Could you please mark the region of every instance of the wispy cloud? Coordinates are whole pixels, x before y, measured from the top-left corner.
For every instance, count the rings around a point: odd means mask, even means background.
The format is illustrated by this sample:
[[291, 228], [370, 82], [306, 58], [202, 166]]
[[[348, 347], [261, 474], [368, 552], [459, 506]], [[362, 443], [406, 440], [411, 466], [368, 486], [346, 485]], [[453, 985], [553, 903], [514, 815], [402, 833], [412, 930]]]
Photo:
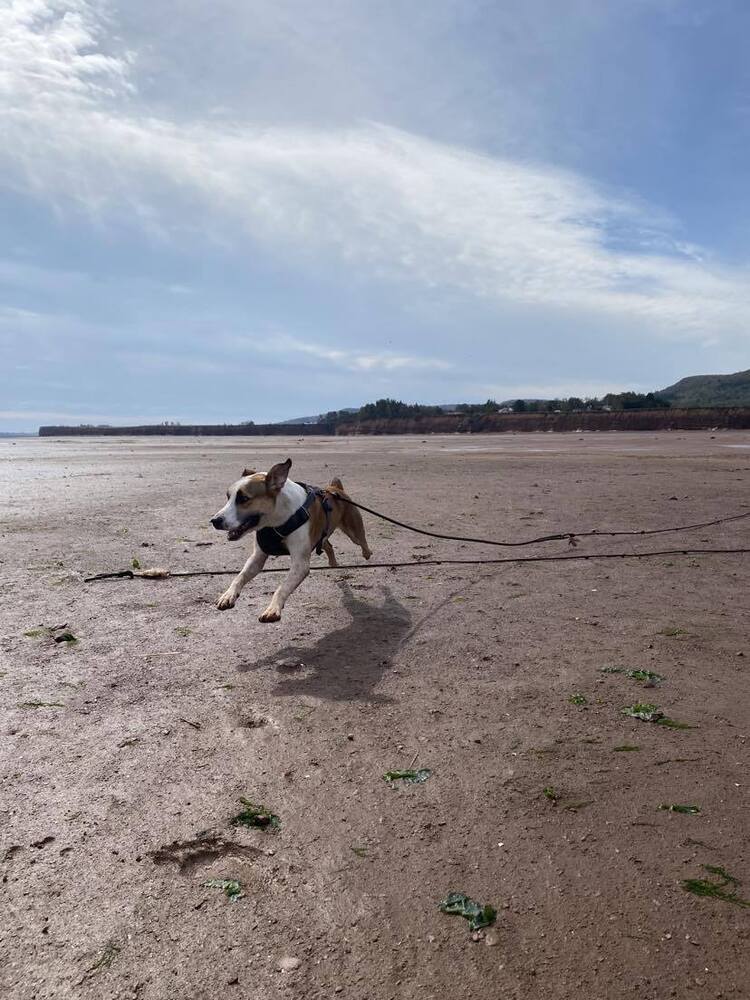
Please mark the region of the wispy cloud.
[[298, 339], [287, 335], [271, 336], [255, 347], [263, 353], [272, 353], [277, 356], [290, 352], [305, 355], [350, 371], [371, 372], [379, 371], [390, 372], [401, 370], [421, 371], [419, 370], [446, 371], [454, 368], [452, 364], [444, 360], [411, 356], [379, 351], [348, 351]]
[[[364, 274], [389, 281], [461, 290], [486, 302], [544, 308], [645, 324], [660, 336], [694, 340], [745, 337], [750, 306], [747, 270], [713, 264], [710, 255], [676, 238], [648, 208], [624, 196], [604, 191], [582, 176], [542, 165], [484, 156], [376, 124], [338, 131], [303, 128], [255, 128], [245, 123], [180, 122], [143, 115], [134, 98], [133, 53], [106, 49], [102, 6], [83, 0], [13, 0], [0, 14], [2, 123], [6, 138], [0, 156], [12, 183], [62, 204], [75, 204], [97, 218], [135, 213], [143, 226], [165, 234], [197, 227], [222, 240], [261, 242], [310, 267], [324, 254]], [[442, 363], [399, 354], [347, 352], [302, 344], [292, 348], [355, 370], [441, 367]]]
[[100, 42], [106, 22], [105, 5], [87, 0], [10, 0], [0, 11], [0, 37], [4, 68], [0, 77], [0, 93], [18, 105], [27, 102], [39, 107], [47, 103], [57, 109], [69, 101], [77, 107], [132, 89], [127, 73], [132, 57], [127, 51], [109, 55], [100, 50]]
[[244, 356], [249, 372], [256, 360], [260, 359], [266, 368], [284, 368], [295, 355], [311, 359], [316, 367], [329, 367], [349, 372], [382, 373], [433, 371], [450, 371], [454, 366], [447, 361], [375, 351], [346, 351], [299, 339], [283, 334], [273, 334], [260, 337], [244, 337], [237, 335], [220, 335], [203, 344], [203, 353], [199, 353], [199, 345], [193, 344], [190, 352], [168, 352], [128, 350], [117, 350], [115, 354], [116, 362], [135, 374], [182, 373], [192, 375], [227, 375], [236, 373]]

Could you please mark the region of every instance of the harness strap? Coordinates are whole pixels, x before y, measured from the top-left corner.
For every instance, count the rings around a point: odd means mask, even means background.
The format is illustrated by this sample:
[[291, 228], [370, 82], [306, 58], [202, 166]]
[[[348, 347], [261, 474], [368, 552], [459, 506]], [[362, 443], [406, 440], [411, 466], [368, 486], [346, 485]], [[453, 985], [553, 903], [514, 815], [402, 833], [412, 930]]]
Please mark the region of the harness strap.
[[258, 544], [262, 551], [268, 555], [276, 556], [289, 554], [285, 541], [286, 537], [303, 525], [310, 519], [310, 508], [316, 499], [320, 499], [325, 515], [325, 525], [323, 533], [315, 546], [316, 553], [321, 555], [323, 544], [330, 532], [330, 515], [332, 508], [329, 500], [325, 495], [325, 491], [318, 487], [312, 487], [305, 483], [297, 483], [306, 490], [307, 494], [305, 501], [282, 525], [274, 527], [266, 527], [257, 531], [256, 536]]

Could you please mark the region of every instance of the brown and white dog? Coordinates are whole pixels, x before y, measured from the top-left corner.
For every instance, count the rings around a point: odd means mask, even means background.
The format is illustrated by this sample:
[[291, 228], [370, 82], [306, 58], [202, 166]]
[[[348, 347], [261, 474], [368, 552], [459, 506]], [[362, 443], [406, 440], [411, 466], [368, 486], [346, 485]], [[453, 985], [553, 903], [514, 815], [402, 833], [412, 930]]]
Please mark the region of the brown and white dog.
[[[288, 574], [275, 592], [269, 605], [260, 617], [261, 622], [278, 622], [287, 599], [309, 574], [311, 554], [323, 538], [322, 545], [331, 567], [338, 565], [329, 537], [339, 527], [361, 550], [367, 560], [371, 555], [359, 509], [336, 498], [338, 493], [346, 497], [341, 479], [335, 478], [323, 492], [329, 508], [327, 514], [319, 494], [313, 500], [305, 487], [288, 479], [292, 459], [288, 459], [283, 463], [276, 464], [265, 474], [245, 469], [241, 478], [231, 486], [227, 493], [227, 502], [210, 521], [217, 530], [227, 531], [229, 541], [235, 541], [249, 531], [260, 531], [284, 527], [307, 502], [307, 518], [281, 540], [282, 547], [289, 554], [291, 562]], [[244, 567], [217, 601], [217, 607], [221, 610], [232, 608], [244, 586], [261, 571], [268, 557], [255, 536], [254, 550]]]

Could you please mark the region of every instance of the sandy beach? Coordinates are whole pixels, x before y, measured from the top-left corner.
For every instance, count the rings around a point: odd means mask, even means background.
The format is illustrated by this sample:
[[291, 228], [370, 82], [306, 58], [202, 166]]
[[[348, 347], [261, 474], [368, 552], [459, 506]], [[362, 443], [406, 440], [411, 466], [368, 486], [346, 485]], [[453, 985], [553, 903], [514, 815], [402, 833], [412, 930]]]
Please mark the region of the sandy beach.
[[[313, 573], [289, 602], [278, 626], [257, 621], [279, 576], [258, 577], [230, 612], [214, 608], [228, 577], [83, 583], [84, 576], [141, 565], [181, 570], [237, 569], [251, 547], [247, 538], [233, 545], [208, 524], [241, 469], [293, 458], [292, 478], [323, 484], [338, 474], [355, 500], [435, 531], [513, 540], [566, 530], [659, 528], [750, 511], [750, 432], [305, 439], [28, 439], [0, 441], [0, 694], [2, 698], [0, 852], [4, 903], [0, 987], [6, 1000], [149, 1000], [288, 997], [309, 1000], [426, 1000], [430, 998], [739, 998], [747, 989], [750, 882], [748, 759], [750, 731], [750, 557], [736, 555]], [[520, 555], [642, 551], [654, 548], [749, 546], [750, 520], [672, 535], [556, 542], [521, 550]], [[365, 516], [376, 562], [497, 556], [497, 550], [419, 537]], [[473, 940], [467, 921], [439, 912], [439, 902], [452, 890], [497, 907], [497, 921]], [[280, 820], [279, 831], [232, 826], [244, 798], [264, 806]], [[721, 899], [686, 892], [685, 879], [722, 880], [702, 866], [719, 867], [739, 881]], [[623, 716], [622, 708], [646, 701], [689, 728], [672, 728]], [[429, 768], [425, 783], [388, 785], [386, 770]], [[656, 672], [664, 679], [655, 687], [603, 667]], [[340, 562], [363, 561], [348, 539], [333, 537]], [[209, 881], [238, 880], [243, 896], [234, 901]], [[659, 807], [697, 805], [696, 815]], [[63, 626], [77, 641], [54, 641]]]

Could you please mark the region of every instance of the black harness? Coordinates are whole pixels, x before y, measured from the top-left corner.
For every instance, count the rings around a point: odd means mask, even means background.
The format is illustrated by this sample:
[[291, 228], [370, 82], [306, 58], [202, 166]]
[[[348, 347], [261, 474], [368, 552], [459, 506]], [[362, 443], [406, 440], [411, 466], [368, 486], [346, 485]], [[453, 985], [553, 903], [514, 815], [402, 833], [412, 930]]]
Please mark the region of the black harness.
[[320, 499], [325, 515], [325, 524], [323, 532], [320, 538], [314, 546], [316, 552], [319, 556], [323, 550], [323, 545], [330, 532], [330, 515], [332, 511], [332, 506], [323, 489], [303, 483], [298, 483], [306, 490], [307, 494], [305, 501], [282, 525], [275, 527], [264, 527], [256, 532], [257, 544], [265, 554], [271, 556], [289, 555], [286, 538], [310, 519], [310, 508], [316, 499]]

